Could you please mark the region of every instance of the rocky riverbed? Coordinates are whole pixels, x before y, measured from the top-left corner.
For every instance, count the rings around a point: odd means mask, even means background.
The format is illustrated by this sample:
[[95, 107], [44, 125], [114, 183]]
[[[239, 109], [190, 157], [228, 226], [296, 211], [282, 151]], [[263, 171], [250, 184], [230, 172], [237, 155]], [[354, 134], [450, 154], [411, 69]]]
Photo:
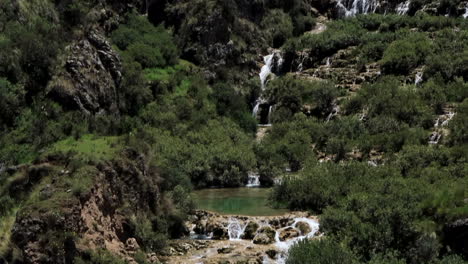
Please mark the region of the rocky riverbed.
[[301, 239], [312, 238], [320, 236], [318, 218], [304, 212], [294, 212], [278, 216], [256, 216], [222, 215], [200, 210], [195, 212], [187, 223], [187, 227], [191, 230], [190, 238], [179, 240], [173, 240], [160, 259], [166, 263], [180, 264], [185, 263], [203, 263], [207, 264], [216, 263], [284, 263], [285, 257], [290, 246]]

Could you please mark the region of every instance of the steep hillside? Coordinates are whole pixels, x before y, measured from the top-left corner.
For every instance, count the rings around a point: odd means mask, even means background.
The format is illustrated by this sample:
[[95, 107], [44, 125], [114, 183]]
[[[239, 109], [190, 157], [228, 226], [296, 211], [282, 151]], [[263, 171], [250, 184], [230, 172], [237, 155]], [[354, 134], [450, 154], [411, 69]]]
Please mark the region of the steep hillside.
[[[0, 263], [182, 263], [202, 260], [208, 263], [467, 263], [468, 177], [468, 1], [294, 0], [157, 0], [135, 1], [7, 0], [0, 2], [0, 220]], [[301, 210], [290, 217], [223, 216], [196, 210], [193, 189], [245, 187], [272, 187], [269, 203], [283, 210]], [[321, 227], [303, 231], [297, 221], [319, 221]], [[193, 239], [194, 235], [212, 238], [209, 242]], [[230, 234], [233, 224], [238, 229], [235, 237]], [[315, 233], [324, 235], [313, 239]]]

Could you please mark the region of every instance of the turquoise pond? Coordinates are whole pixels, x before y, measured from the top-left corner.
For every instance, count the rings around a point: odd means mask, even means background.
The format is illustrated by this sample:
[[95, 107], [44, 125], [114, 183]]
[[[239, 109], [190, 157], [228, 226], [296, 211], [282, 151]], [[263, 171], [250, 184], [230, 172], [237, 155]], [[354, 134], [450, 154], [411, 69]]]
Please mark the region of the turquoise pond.
[[270, 188], [212, 188], [208, 189], [205, 189], [194, 191], [193, 196], [198, 208], [223, 214], [245, 215], [254, 216], [266, 216], [281, 215], [289, 211], [286, 209], [282, 209], [272, 208], [268, 203], [268, 197], [271, 190]]

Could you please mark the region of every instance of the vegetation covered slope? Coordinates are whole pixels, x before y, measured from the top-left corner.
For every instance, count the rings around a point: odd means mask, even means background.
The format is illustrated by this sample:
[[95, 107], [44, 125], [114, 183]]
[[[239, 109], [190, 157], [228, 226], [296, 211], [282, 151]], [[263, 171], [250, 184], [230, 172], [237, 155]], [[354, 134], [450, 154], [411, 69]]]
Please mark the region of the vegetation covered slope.
[[[7, 0], [0, 4], [0, 257], [9, 263], [145, 263], [157, 261], [156, 254], [163, 253], [166, 240], [188, 234], [183, 222], [193, 208], [189, 192], [194, 188], [213, 186], [243, 186], [249, 171], [258, 170], [263, 185], [270, 185], [281, 175], [281, 180], [272, 193], [272, 202], [294, 209], [308, 210], [321, 215], [321, 225], [326, 237], [318, 241], [304, 241], [291, 249], [289, 263], [462, 263], [467, 256], [467, 239], [468, 79], [468, 21], [460, 18], [429, 15], [422, 11], [413, 16], [369, 15], [327, 22], [327, 30], [319, 35], [311, 32], [320, 13], [332, 13], [330, 3], [307, 1], [229, 1], [215, 0], [179, 1], [89, 1]], [[260, 93], [259, 64], [268, 47], [281, 48], [285, 61], [279, 75], [269, 81], [264, 96], [274, 107], [271, 116], [273, 126], [264, 139], [255, 144], [256, 121], [251, 114], [253, 103]], [[457, 6], [461, 4], [444, 2], [440, 5]]]

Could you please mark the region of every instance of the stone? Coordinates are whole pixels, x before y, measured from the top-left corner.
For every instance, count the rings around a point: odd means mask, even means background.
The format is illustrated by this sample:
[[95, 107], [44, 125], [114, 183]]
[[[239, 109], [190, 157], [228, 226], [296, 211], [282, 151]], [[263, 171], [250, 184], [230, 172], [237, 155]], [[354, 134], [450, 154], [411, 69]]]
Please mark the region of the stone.
[[219, 240], [227, 239], [229, 236], [227, 228], [225, 228], [222, 224], [222, 223], [214, 221], [215, 222], [207, 224], [206, 231], [208, 233], [212, 233], [212, 239]]
[[298, 237], [300, 234], [298, 230], [292, 227], [288, 227], [280, 231], [279, 237], [280, 241], [284, 241], [289, 239], [292, 238]]
[[155, 263], [153, 264], [159, 263], [160, 263], [160, 262], [156, 254], [157, 253], [148, 253], [147, 256], [147, 261], [150, 263]]
[[140, 248], [139, 244], [138, 243], [135, 238], [128, 238], [125, 244], [125, 249], [130, 252], [135, 252], [139, 250]]
[[247, 224], [247, 225], [242, 236], [240, 237], [243, 239], [247, 239], [249, 240], [254, 238], [257, 231], [259, 227], [258, 223], [251, 221]]
[[308, 223], [301, 221], [297, 223], [296, 226], [299, 230], [301, 233], [301, 235], [305, 235], [311, 232], [311, 228]]
[[276, 256], [278, 252], [277, 251], [273, 249], [270, 249], [266, 251], [266, 254], [270, 257], [268, 258], [275, 259], [276, 259]]
[[276, 233], [271, 227], [267, 226], [265, 227], [263, 227], [258, 230], [257, 235], [254, 237], [253, 242], [255, 244], [270, 244], [274, 242]]
[[217, 249], [218, 254], [227, 254], [231, 253], [234, 249], [235, 248], [228, 247], [225, 247]]

